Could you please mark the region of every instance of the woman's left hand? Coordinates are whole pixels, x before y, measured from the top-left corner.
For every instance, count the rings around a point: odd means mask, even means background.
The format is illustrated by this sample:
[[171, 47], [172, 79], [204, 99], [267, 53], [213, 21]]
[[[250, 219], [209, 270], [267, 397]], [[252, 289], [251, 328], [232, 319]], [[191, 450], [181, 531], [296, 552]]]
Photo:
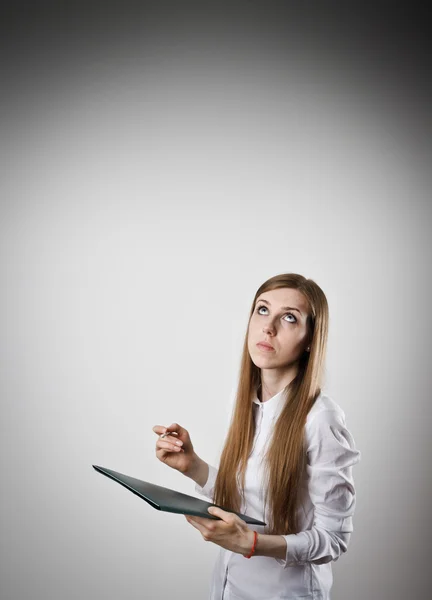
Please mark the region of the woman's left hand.
[[209, 513], [220, 518], [222, 520], [216, 520], [193, 516], [185, 515], [186, 520], [199, 530], [206, 541], [210, 541], [226, 549], [239, 554], [248, 555], [251, 551], [254, 540], [254, 533], [240, 517], [234, 513], [225, 511], [218, 507], [212, 506], [207, 509]]

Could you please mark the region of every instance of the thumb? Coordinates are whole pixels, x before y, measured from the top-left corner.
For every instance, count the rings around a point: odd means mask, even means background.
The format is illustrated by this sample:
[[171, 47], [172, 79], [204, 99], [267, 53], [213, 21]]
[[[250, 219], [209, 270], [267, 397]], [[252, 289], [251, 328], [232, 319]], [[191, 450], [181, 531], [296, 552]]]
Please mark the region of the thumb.
[[240, 519], [235, 513], [228, 511], [226, 511], [218, 507], [214, 506], [210, 506], [207, 511], [212, 515], [219, 517], [220, 519], [226, 523], [231, 524], [235, 521]]
[[180, 437], [184, 430], [183, 427], [179, 425], [180, 424], [174, 422], [165, 429], [171, 433], [177, 433]]
[[217, 516], [223, 519], [226, 512], [218, 507], [212, 506], [208, 508], [208, 512], [213, 515], [216, 516]]

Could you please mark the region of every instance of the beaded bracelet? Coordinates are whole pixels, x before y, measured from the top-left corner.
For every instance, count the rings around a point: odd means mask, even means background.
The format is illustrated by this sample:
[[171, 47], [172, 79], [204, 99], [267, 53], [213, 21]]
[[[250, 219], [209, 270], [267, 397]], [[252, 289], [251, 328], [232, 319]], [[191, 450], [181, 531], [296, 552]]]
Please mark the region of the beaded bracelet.
[[254, 532], [254, 540], [251, 552], [248, 556], [244, 556], [244, 557], [250, 559], [253, 554], [255, 550], [257, 542], [258, 534], [255, 530]]

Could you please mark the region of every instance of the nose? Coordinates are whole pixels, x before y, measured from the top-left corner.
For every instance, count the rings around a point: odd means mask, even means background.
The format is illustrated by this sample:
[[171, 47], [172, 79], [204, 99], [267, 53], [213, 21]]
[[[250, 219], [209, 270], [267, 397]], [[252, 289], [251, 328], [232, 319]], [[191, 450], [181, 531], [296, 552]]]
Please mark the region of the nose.
[[273, 335], [274, 332], [274, 328], [271, 323], [268, 324], [263, 326], [263, 333]]

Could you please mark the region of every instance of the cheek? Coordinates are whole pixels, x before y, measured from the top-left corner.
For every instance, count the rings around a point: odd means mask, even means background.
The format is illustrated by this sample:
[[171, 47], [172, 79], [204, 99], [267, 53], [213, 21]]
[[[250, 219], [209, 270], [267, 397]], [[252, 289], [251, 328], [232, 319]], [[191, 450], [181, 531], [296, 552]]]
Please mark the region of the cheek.
[[260, 337], [259, 329], [256, 323], [251, 323], [249, 327], [247, 339], [247, 341], [249, 348], [253, 347]]
[[252, 318], [249, 324], [248, 333], [248, 338], [252, 337], [255, 334], [257, 327], [256, 319]]
[[284, 351], [288, 353], [296, 350], [297, 346], [301, 344], [304, 336], [299, 333], [299, 331], [293, 328], [289, 329], [285, 329], [281, 333], [280, 337], [281, 347]]

